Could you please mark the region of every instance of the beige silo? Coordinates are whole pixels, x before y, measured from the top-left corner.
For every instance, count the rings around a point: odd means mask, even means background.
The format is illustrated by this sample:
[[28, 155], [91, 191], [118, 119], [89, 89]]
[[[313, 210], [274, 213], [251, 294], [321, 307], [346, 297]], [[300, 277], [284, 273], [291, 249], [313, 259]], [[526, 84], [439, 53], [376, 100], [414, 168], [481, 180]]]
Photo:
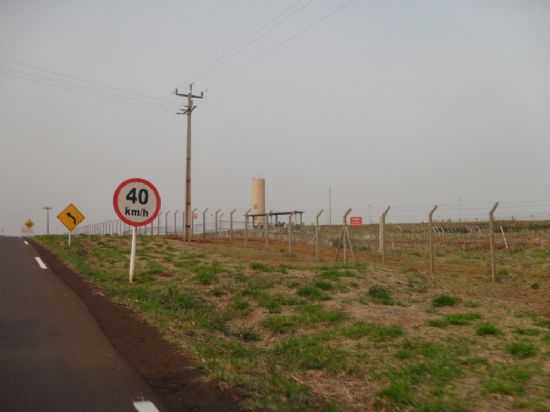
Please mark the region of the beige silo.
[[[265, 189], [265, 178], [253, 178], [252, 183], [252, 214], [266, 214]], [[256, 225], [263, 225], [265, 221], [265, 217], [258, 217], [253, 220]]]

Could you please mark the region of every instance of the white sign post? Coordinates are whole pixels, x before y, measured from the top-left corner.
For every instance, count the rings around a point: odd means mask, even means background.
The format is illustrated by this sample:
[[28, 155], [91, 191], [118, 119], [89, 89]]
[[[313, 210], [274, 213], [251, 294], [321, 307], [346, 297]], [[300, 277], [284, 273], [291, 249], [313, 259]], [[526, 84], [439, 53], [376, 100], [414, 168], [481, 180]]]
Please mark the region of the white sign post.
[[137, 227], [145, 226], [152, 222], [159, 214], [161, 206], [161, 202], [160, 195], [156, 187], [150, 182], [144, 179], [136, 178], [126, 180], [119, 184], [113, 196], [113, 205], [115, 212], [120, 219], [125, 223], [132, 226], [132, 234], [129, 273], [129, 283], [133, 282], [135, 266]]

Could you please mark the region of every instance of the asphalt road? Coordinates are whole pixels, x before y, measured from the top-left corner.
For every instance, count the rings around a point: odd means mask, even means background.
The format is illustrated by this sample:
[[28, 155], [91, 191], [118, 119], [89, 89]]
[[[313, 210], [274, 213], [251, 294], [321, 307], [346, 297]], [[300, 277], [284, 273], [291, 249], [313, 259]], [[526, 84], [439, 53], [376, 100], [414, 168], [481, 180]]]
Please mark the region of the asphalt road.
[[160, 402], [140, 376], [119, 356], [86, 308], [73, 291], [52, 273], [50, 268], [43, 269], [35, 258], [38, 254], [20, 238], [0, 237], [0, 411], [13, 412], [145, 412], [164, 411]]

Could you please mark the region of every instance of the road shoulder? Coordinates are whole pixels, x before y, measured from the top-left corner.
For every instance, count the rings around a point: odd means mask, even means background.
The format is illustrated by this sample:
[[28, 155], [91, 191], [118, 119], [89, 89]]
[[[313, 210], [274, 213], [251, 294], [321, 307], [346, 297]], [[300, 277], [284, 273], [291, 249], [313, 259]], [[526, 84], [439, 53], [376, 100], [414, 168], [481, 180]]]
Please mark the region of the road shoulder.
[[124, 306], [111, 302], [96, 288], [70, 269], [48, 250], [36, 242], [29, 239], [32, 245], [51, 270], [60, 278], [79, 296], [99, 325], [101, 329], [116, 350], [147, 382], [170, 411], [212, 412], [217, 411], [229, 412], [240, 411], [236, 395], [219, 387], [213, 383], [206, 381], [203, 374], [197, 369], [192, 359], [180, 353], [175, 346], [163, 339], [158, 330], [148, 324]]

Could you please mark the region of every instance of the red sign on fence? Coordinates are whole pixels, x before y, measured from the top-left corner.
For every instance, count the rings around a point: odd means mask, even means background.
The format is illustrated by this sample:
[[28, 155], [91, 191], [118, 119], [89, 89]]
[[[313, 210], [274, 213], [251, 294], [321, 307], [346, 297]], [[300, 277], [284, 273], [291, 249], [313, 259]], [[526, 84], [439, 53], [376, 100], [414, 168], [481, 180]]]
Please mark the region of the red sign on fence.
[[360, 216], [353, 216], [351, 217], [350, 218], [350, 222], [351, 226], [355, 226], [362, 225], [363, 223], [363, 218]]

